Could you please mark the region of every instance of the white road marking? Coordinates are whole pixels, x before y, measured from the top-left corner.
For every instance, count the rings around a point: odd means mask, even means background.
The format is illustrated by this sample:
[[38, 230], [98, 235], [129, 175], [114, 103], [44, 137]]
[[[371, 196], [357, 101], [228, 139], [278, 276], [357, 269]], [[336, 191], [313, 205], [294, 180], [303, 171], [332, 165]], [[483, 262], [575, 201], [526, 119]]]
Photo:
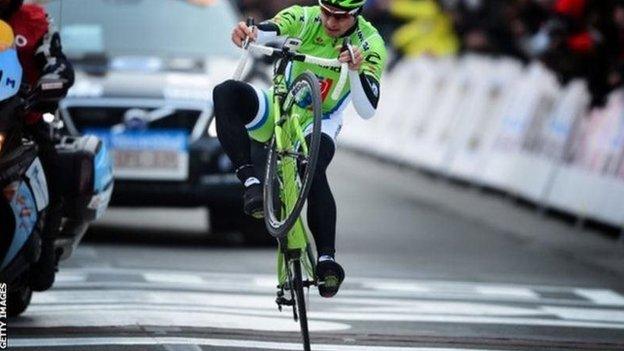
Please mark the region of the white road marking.
[[373, 315], [366, 313], [353, 313], [311, 312], [307, 315], [311, 318], [323, 318], [332, 320], [349, 321], [369, 321], [392, 322], [416, 322], [439, 323], [472, 324], [480, 324], [542, 326], [563, 327], [586, 328], [594, 329], [599, 328], [624, 330], [624, 324], [620, 323], [612, 323], [606, 322], [602, 323], [551, 319], [529, 318], [492, 317], [476, 316], [446, 315], [410, 315], [384, 314], [378, 313]]
[[[295, 343], [284, 343], [248, 340], [211, 339], [207, 338], [156, 337], [107, 337], [105, 338], [15, 338], [10, 339], [10, 346], [14, 348], [39, 347], [97, 346], [124, 345], [194, 345], [254, 349], [285, 350], [301, 350], [301, 344]], [[313, 349], [319, 351], [497, 351], [495, 350], [470, 349], [460, 348], [408, 347], [370, 346], [357, 345], [359, 346], [344, 345], [314, 344]]]
[[146, 281], [156, 283], [162, 283], [197, 284], [204, 284], [206, 283], [201, 276], [194, 274], [174, 273], [161, 273], [157, 272], [153, 273], [149, 272], [143, 274]]
[[197, 345], [163, 345], [166, 351], [203, 351], [201, 347]]
[[548, 313], [556, 315], [563, 319], [583, 321], [608, 321], [614, 323], [624, 323], [624, 310], [590, 309], [592, 308], [565, 308], [550, 306], [545, 306], [541, 309]]
[[539, 295], [530, 289], [528, 288], [496, 286], [477, 286], [475, 289], [477, 293], [484, 295], [489, 296], [493, 298], [498, 297], [507, 297], [519, 299], [535, 300], [539, 300]]
[[86, 281], [88, 277], [86, 273], [80, 272], [74, 272], [70, 273], [56, 274], [55, 283], [57, 285], [67, 283], [87, 282]]
[[585, 297], [590, 300], [599, 305], [603, 305], [624, 306], [624, 296], [610, 290], [592, 289], [575, 289], [574, 291], [578, 294]]
[[[62, 270], [56, 289], [34, 295], [32, 304], [26, 313], [31, 319], [12, 321], [12, 327], [74, 327], [132, 325], [180, 327], [205, 327], [267, 331], [298, 331], [298, 324], [292, 321], [290, 310], [279, 314], [274, 303], [275, 277], [271, 275], [216, 273], [158, 270], [100, 268]], [[329, 300], [319, 298], [313, 288], [310, 293], [309, 319], [311, 331], [333, 331], [349, 329], [354, 322], [403, 322], [516, 325], [610, 329], [624, 330], [624, 310], [617, 308], [621, 295], [609, 290], [556, 287], [522, 287], [517, 285], [434, 281], [353, 278], [349, 280], [336, 298]], [[105, 281], [111, 277], [123, 275], [136, 277], [137, 281]], [[93, 272], [104, 281], [87, 280]], [[542, 298], [538, 292], [548, 289], [550, 297]]]
[[[173, 310], [167, 310], [152, 306], [141, 308], [135, 306], [119, 307], [104, 305], [96, 308], [84, 308], [79, 310], [70, 308], [60, 309], [56, 311], [36, 309], [29, 313], [30, 321], [15, 320], [10, 323], [11, 327], [31, 328], [72, 327], [100, 327], [123, 326], [168, 326], [227, 329], [265, 331], [278, 332], [299, 332], [299, 325], [286, 315], [274, 312], [272, 317], [260, 317], [247, 314], [240, 315], [231, 313], [213, 313], [200, 309], [196, 311], [186, 308], [177, 307]], [[309, 331], [317, 332], [336, 331], [350, 329], [349, 325], [340, 323], [320, 321], [309, 319]]]
[[363, 288], [378, 290], [404, 291], [407, 292], [428, 293], [432, 291], [432, 289], [422, 284], [411, 282], [388, 282], [368, 281], [364, 281], [362, 284]]

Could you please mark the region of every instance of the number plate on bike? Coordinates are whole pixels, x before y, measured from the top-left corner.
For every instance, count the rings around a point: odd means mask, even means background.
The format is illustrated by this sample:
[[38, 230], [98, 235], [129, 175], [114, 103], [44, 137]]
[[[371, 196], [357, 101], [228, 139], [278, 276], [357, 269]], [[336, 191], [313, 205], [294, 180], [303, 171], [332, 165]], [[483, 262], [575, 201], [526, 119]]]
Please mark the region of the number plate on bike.
[[185, 131], [167, 130], [130, 131], [116, 132], [105, 129], [91, 129], [85, 131], [85, 134], [93, 134], [101, 138], [110, 150], [113, 156], [115, 177], [119, 179], [148, 180], [187, 180], [189, 160], [187, 142], [188, 135]]

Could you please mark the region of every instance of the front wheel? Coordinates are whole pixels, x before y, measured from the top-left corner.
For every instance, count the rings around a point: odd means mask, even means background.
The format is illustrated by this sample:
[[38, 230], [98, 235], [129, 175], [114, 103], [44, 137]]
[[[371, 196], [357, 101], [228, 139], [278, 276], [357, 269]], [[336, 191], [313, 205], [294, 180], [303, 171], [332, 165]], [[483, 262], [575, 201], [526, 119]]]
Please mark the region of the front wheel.
[[[305, 203], [313, 178], [317, 160], [321, 136], [321, 127], [322, 119], [320, 85], [315, 75], [309, 72], [304, 72], [291, 84], [285, 97], [282, 108], [283, 118], [289, 119], [283, 125], [283, 135], [281, 139], [285, 149], [279, 150], [275, 134], [271, 142], [268, 155], [264, 188], [264, 202], [265, 224], [270, 234], [278, 238], [283, 238], [296, 222]], [[299, 116], [301, 125], [296, 125], [292, 122], [295, 116]], [[308, 130], [308, 136], [301, 140]]]
[[7, 296], [7, 313], [8, 317], [15, 317], [21, 314], [26, 310], [29, 305], [31, 301], [32, 295], [32, 290], [29, 286], [23, 285], [13, 290], [9, 290]]
[[309, 333], [306, 309], [306, 304], [304, 292], [302, 271], [301, 264], [300, 260], [293, 260], [292, 263], [294, 269], [293, 286], [294, 284], [295, 294], [296, 306], [298, 313], [298, 317], [300, 325], [302, 336], [304, 348], [305, 351], [309, 351], [311, 350]]

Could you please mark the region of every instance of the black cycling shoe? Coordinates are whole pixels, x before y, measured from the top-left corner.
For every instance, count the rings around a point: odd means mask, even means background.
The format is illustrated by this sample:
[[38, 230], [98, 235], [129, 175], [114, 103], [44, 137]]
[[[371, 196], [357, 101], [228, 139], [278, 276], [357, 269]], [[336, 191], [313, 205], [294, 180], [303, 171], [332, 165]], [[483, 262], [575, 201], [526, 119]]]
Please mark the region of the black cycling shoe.
[[263, 218], [263, 188], [261, 184], [254, 184], [245, 188], [244, 197], [243, 195], [244, 203], [243, 209], [246, 214], [255, 218], [259, 219]]
[[318, 287], [320, 295], [326, 298], [330, 298], [336, 295], [345, 277], [345, 273], [342, 267], [336, 262], [332, 260], [325, 260], [318, 263], [316, 267], [316, 273], [319, 283]]

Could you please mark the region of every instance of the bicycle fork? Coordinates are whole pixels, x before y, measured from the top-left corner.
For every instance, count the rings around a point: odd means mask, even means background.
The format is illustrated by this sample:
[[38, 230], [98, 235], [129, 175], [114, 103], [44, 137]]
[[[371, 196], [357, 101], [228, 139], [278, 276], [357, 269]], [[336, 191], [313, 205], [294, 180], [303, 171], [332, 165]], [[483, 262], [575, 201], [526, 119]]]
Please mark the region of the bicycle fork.
[[[280, 253], [278, 256], [278, 269], [280, 276], [280, 284], [277, 286], [278, 290], [276, 294], [276, 303], [280, 312], [282, 311], [283, 306], [293, 306], [293, 317], [295, 321], [298, 321], [297, 309], [295, 297], [295, 285], [296, 283], [290, 265], [301, 265], [302, 269], [308, 267], [304, 262], [305, 258], [302, 254], [302, 249], [288, 249], [286, 237], [278, 242], [280, 249]], [[309, 288], [317, 284], [316, 280], [303, 279], [303, 277], [299, 277], [303, 288]]]

